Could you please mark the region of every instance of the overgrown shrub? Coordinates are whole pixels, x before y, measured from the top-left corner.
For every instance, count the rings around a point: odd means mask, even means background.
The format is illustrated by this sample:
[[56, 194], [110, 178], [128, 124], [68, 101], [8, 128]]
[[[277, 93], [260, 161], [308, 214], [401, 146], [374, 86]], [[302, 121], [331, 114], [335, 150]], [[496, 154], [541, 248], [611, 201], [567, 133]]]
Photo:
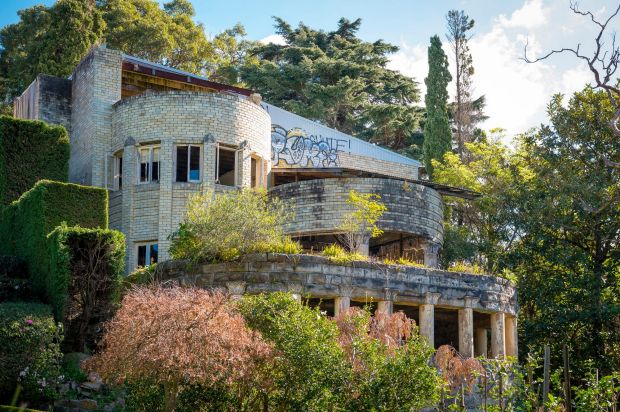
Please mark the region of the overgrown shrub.
[[277, 199], [270, 199], [265, 191], [257, 191], [249, 189], [242, 190], [214, 196], [212, 192], [194, 195], [189, 198], [185, 220], [172, 237], [170, 252], [173, 258], [212, 262], [234, 260], [245, 254], [262, 252], [301, 253], [301, 246], [284, 234], [281, 223], [291, 216], [282, 202]]
[[328, 257], [335, 263], [340, 264], [344, 264], [349, 263], [355, 261], [367, 261], [369, 257], [356, 252], [349, 252], [340, 246], [336, 244], [328, 244], [321, 252], [322, 255]]
[[54, 321], [50, 307], [39, 303], [9, 302], [0, 304], [0, 400], [10, 400], [18, 383], [23, 387], [21, 398], [31, 402], [54, 399], [57, 393], [56, 388], [59, 381], [62, 355], [60, 349], [60, 342], [62, 338], [62, 331]]
[[0, 204], [8, 204], [18, 198], [23, 193], [30, 189], [38, 180], [45, 179], [67, 182], [70, 149], [68, 136], [66, 131], [62, 126], [50, 125], [40, 121], [33, 121], [4, 116], [0, 116]]
[[19, 257], [27, 262], [34, 292], [45, 298], [46, 276], [50, 269], [50, 264], [48, 256], [47, 235], [63, 222], [70, 226], [77, 225], [88, 228], [107, 228], [107, 191], [104, 189], [43, 180], [36, 183], [34, 187], [25, 193], [17, 201], [0, 211], [0, 253]]
[[90, 229], [60, 225], [47, 236], [49, 263], [49, 270], [45, 278], [46, 299], [52, 306], [57, 319], [62, 319], [66, 331], [64, 347], [72, 351], [84, 352], [88, 346], [93, 347], [101, 332], [101, 324], [113, 315], [114, 304], [118, 301], [124, 268], [125, 247], [124, 236], [118, 231], [106, 229]]
[[377, 226], [377, 222], [387, 209], [384, 203], [380, 201], [380, 196], [376, 194], [364, 194], [351, 190], [348, 196], [347, 203], [354, 209], [345, 215], [338, 229], [343, 233], [339, 235], [340, 240], [346, 247], [349, 252], [357, 252], [368, 255], [367, 247], [370, 239], [381, 235], [384, 232]]

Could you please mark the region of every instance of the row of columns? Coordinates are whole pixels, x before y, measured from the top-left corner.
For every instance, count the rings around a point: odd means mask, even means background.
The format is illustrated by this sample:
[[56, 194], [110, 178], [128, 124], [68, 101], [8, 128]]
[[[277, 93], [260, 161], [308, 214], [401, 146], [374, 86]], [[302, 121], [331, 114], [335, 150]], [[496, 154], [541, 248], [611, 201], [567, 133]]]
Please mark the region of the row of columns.
[[[458, 349], [461, 354], [466, 357], [482, 356], [487, 358], [488, 336], [486, 328], [474, 328], [473, 308], [480, 300], [476, 297], [465, 296], [464, 301], [464, 307], [458, 310]], [[517, 320], [515, 316], [499, 312], [490, 314], [491, 334], [491, 357], [504, 359], [506, 356], [517, 357]], [[440, 293], [426, 292], [423, 304], [419, 305], [419, 333], [428, 340], [429, 346], [434, 347], [435, 323], [435, 308], [441, 295]], [[334, 300], [334, 315], [336, 316], [347, 311], [351, 305], [352, 288], [347, 286], [341, 286], [340, 293]], [[385, 288], [384, 299], [377, 301], [377, 311], [391, 315], [393, 311], [393, 305], [395, 293]], [[239, 299], [245, 293], [245, 282], [229, 282], [228, 289], [232, 299]], [[288, 289], [296, 300], [301, 301], [302, 285], [291, 285]]]

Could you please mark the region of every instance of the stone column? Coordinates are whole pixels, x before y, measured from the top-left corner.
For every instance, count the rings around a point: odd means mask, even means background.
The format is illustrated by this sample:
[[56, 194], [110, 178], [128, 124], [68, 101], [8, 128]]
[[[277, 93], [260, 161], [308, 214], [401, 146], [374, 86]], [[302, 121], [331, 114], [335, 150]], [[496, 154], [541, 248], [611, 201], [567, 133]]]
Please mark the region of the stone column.
[[242, 298], [245, 292], [246, 287], [246, 283], [242, 281], [233, 281], [229, 282], [226, 282], [226, 286], [231, 300], [238, 300]]
[[424, 254], [424, 265], [430, 268], [438, 268], [438, 255], [441, 248], [440, 245], [429, 241], [427, 241], [423, 244]]
[[348, 310], [350, 306], [350, 301], [352, 293], [352, 288], [349, 286], [340, 286], [340, 295], [334, 299], [334, 316], [338, 316]]
[[301, 302], [301, 296], [303, 289], [303, 285], [299, 283], [290, 283], [286, 285], [289, 292], [296, 301]]
[[518, 358], [518, 348], [517, 325], [517, 317], [513, 315], [505, 314], [505, 345], [506, 355], [511, 357]]
[[377, 311], [388, 315], [393, 313], [393, 301], [395, 297], [396, 293], [392, 291], [388, 288], [384, 288], [384, 299], [379, 301], [378, 300], [378, 304]]
[[488, 356], [487, 350], [488, 344], [487, 333], [487, 329], [483, 328], [475, 328], [475, 342], [474, 347], [475, 351], [474, 351], [476, 358], [481, 356], [487, 358]]
[[370, 238], [364, 238], [360, 244], [358, 246], [356, 252], [364, 256], [369, 256], [369, 246]]
[[440, 293], [435, 293], [427, 292], [425, 295], [424, 304], [419, 306], [419, 325], [420, 335], [426, 338], [430, 346], [434, 348], [434, 307], [437, 303], [441, 295]]
[[467, 296], [464, 298], [465, 306], [463, 309], [459, 309], [458, 313], [459, 351], [462, 355], [469, 358], [474, 356], [473, 321], [473, 306], [477, 303], [479, 298]]
[[498, 359], [504, 359], [506, 354], [505, 345], [505, 324], [504, 313], [492, 313], [491, 316], [491, 357]]

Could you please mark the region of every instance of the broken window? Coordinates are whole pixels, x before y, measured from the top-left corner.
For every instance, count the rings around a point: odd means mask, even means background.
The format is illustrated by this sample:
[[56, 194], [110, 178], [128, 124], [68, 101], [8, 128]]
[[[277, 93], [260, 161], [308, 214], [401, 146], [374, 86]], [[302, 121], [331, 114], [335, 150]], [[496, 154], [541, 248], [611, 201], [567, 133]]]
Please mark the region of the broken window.
[[176, 147], [176, 182], [199, 182], [201, 174], [200, 160], [201, 156], [201, 147], [196, 145], [185, 145]]
[[140, 148], [138, 152], [139, 158], [139, 172], [138, 170], [139, 183], [159, 182], [159, 168], [160, 146], [146, 146]]
[[238, 151], [232, 148], [223, 147], [218, 145], [216, 163], [216, 183], [228, 186], [237, 186], [237, 155]]

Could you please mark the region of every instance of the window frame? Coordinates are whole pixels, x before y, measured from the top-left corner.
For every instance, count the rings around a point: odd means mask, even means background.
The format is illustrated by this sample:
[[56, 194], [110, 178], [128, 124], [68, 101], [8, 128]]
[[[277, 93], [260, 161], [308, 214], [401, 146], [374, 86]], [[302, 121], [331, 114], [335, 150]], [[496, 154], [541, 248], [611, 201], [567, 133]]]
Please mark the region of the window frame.
[[[181, 183], [202, 183], [203, 167], [203, 153], [204, 153], [202, 144], [187, 143], [185, 144], [175, 144], [173, 156], [174, 156], [173, 162], [174, 178], [174, 182]], [[178, 181], [177, 169], [178, 159], [178, 147], [187, 147], [187, 172], [186, 181]], [[195, 147], [199, 149], [199, 160], [198, 179], [194, 180], [190, 179], [191, 171], [191, 147]]]
[[[218, 143], [216, 145], [215, 177], [215, 184], [231, 187], [239, 187], [239, 152], [243, 150], [237, 147], [232, 147]], [[230, 151], [234, 153], [234, 168], [233, 170], [234, 184], [231, 186], [220, 183], [219, 179], [220, 179], [219, 171], [220, 165], [220, 150], [225, 150]]]
[[[157, 246], [157, 259], [154, 263], [158, 263], [159, 259], [159, 248], [158, 241], [150, 241], [148, 242], [140, 242], [136, 243], [135, 249], [136, 251], [135, 268], [143, 267], [147, 267], [151, 265], [150, 261], [152, 256], [151, 251], [152, 246]], [[144, 266], [140, 266], [139, 262], [140, 248], [145, 246], [145, 263], [149, 263]]]
[[[151, 144], [149, 145], [142, 145], [137, 148], [137, 184], [145, 184], [158, 183], [160, 182], [161, 162], [161, 144]], [[146, 163], [148, 166], [148, 175], [146, 181], [142, 181], [141, 176], [142, 155], [141, 154], [143, 150], [148, 150], [149, 161]], [[153, 173], [154, 153], [158, 149], [159, 157], [157, 161], [158, 167], [157, 180], [154, 181], [152, 177]]]

